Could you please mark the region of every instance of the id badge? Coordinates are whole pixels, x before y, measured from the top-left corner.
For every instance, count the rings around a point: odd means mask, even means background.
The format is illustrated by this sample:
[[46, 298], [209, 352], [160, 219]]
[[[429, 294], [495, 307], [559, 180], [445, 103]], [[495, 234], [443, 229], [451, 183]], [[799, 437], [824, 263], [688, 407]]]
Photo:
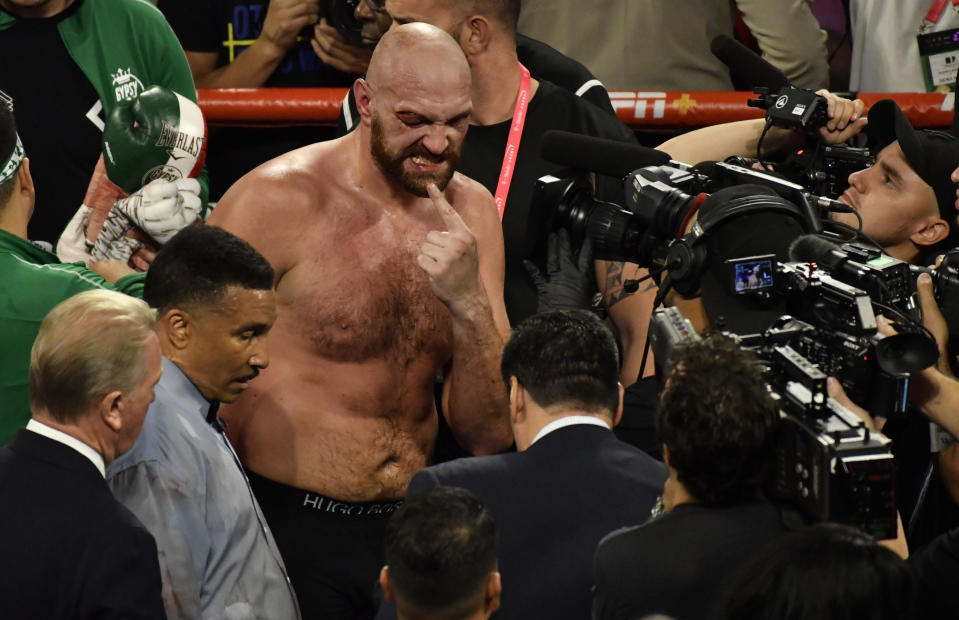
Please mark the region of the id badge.
[[952, 92], [956, 81], [959, 68], [959, 28], [918, 34], [917, 39], [925, 86], [927, 92]]
[[930, 453], [940, 453], [951, 445], [956, 440], [944, 429], [935, 423], [929, 422], [930, 438]]

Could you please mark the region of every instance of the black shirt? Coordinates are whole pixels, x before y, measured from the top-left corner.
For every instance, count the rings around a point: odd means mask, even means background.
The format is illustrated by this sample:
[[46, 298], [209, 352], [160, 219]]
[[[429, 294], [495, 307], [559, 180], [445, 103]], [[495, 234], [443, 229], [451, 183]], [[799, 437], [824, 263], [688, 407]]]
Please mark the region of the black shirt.
[[701, 620], [715, 617], [731, 579], [765, 544], [788, 531], [777, 507], [763, 500], [719, 508], [688, 504], [679, 505], [665, 515], [644, 525], [615, 531], [600, 542], [594, 560], [595, 585], [592, 616], [596, 620], [630, 620], [659, 612], [680, 620]]
[[[511, 324], [515, 324], [536, 312], [537, 298], [535, 288], [523, 264], [523, 259], [530, 259], [544, 270], [546, 255], [546, 242], [555, 205], [532, 203], [536, 180], [545, 175], [568, 176], [571, 172], [562, 166], [545, 161], [540, 152], [540, 142], [545, 131], [555, 129], [635, 143], [634, 134], [614, 117], [562, 88], [543, 80], [530, 102], [506, 206], [503, 224], [506, 262], [505, 301]], [[463, 147], [459, 172], [479, 182], [495, 195], [511, 121], [488, 126], [470, 125]], [[619, 179], [606, 179], [600, 191], [604, 198], [622, 203], [622, 187]]]
[[[166, 17], [185, 50], [196, 52], [218, 52], [217, 68], [229, 64], [259, 37], [270, 1], [244, 0], [159, 0], [156, 4]], [[237, 179], [262, 163], [294, 149], [333, 137], [334, 130], [328, 127], [271, 125], [266, 127], [236, 127], [214, 126], [209, 129], [207, 162], [210, 178], [210, 200], [216, 202]], [[339, 71], [325, 64], [316, 55], [311, 46], [312, 30], [311, 26], [301, 36], [263, 86], [270, 87], [342, 87], [351, 85], [356, 77]]]
[[[269, 4], [267, 0], [158, 0], [157, 6], [164, 14], [185, 50], [199, 52], [218, 52], [217, 68], [229, 64], [258, 38], [261, 32]], [[312, 27], [308, 27], [301, 35], [263, 87], [338, 87], [350, 85], [355, 77], [341, 72], [323, 63], [316, 55], [311, 46]]]
[[54, 17], [38, 19], [19, 18], [10, 28], [0, 33], [0, 79], [0, 88], [13, 98], [17, 124], [36, 189], [36, 207], [28, 229], [29, 239], [46, 241], [55, 244], [64, 228], [81, 204], [100, 152], [104, 116], [98, 94], [69, 54], [58, 32], [58, 23], [79, 9], [83, 0], [76, 0], [69, 8]]

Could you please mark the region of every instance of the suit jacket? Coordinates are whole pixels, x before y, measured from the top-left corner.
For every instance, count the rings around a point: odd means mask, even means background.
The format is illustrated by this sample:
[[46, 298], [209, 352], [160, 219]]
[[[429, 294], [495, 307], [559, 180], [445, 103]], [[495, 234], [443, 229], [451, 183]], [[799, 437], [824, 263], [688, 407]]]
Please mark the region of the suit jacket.
[[70, 447], [28, 430], [21, 430], [11, 444], [0, 449], [0, 606], [0, 616], [19, 620], [114, 619], [164, 619], [161, 584], [154, 540], [130, 512], [116, 502], [98, 469], [84, 456]]
[[593, 618], [597, 620], [630, 620], [659, 612], [677, 620], [706, 620], [719, 617], [723, 598], [733, 577], [765, 545], [788, 531], [779, 508], [770, 502], [757, 500], [723, 507], [711, 507], [694, 504], [681, 504], [660, 518], [646, 524], [614, 532], [600, 543], [595, 556], [595, 589]]
[[407, 494], [438, 485], [465, 487], [479, 497], [496, 520], [499, 530], [498, 555], [503, 590], [497, 619], [525, 619], [540, 618], [581, 620], [590, 616], [593, 554], [601, 538], [617, 528], [646, 521], [667, 477], [665, 466], [640, 450], [617, 439], [610, 430], [597, 426], [580, 424], [556, 429], [530, 446], [527, 451], [456, 460], [423, 469], [412, 478]]

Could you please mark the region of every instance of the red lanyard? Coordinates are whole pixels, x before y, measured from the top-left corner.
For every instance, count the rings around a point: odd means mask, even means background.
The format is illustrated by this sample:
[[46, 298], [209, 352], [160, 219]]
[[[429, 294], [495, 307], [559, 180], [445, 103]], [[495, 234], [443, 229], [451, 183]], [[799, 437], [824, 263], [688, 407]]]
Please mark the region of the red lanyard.
[[[946, 5], [949, 0], [934, 0], [924, 19], [923, 27], [930, 28], [934, 25], [937, 24]], [[952, 0], [952, 4], [954, 8], [959, 6], [959, 0]]]
[[506, 198], [509, 191], [524, 127], [528, 104], [530, 99], [531, 81], [530, 73], [520, 62], [519, 66], [522, 74], [521, 83], [511, 124], [508, 139], [495, 196], [495, 200], [501, 222], [504, 216]]

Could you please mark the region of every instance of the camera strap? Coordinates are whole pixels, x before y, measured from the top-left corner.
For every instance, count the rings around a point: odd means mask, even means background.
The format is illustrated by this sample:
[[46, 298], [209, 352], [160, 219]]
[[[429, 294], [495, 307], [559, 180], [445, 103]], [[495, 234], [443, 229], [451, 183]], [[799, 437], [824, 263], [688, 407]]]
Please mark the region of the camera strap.
[[521, 83], [516, 102], [496, 191], [495, 200], [501, 222], [505, 212], [505, 202], [509, 191], [524, 127], [530, 97], [531, 85], [531, 77], [528, 69], [519, 62], [519, 67], [521, 71]]

